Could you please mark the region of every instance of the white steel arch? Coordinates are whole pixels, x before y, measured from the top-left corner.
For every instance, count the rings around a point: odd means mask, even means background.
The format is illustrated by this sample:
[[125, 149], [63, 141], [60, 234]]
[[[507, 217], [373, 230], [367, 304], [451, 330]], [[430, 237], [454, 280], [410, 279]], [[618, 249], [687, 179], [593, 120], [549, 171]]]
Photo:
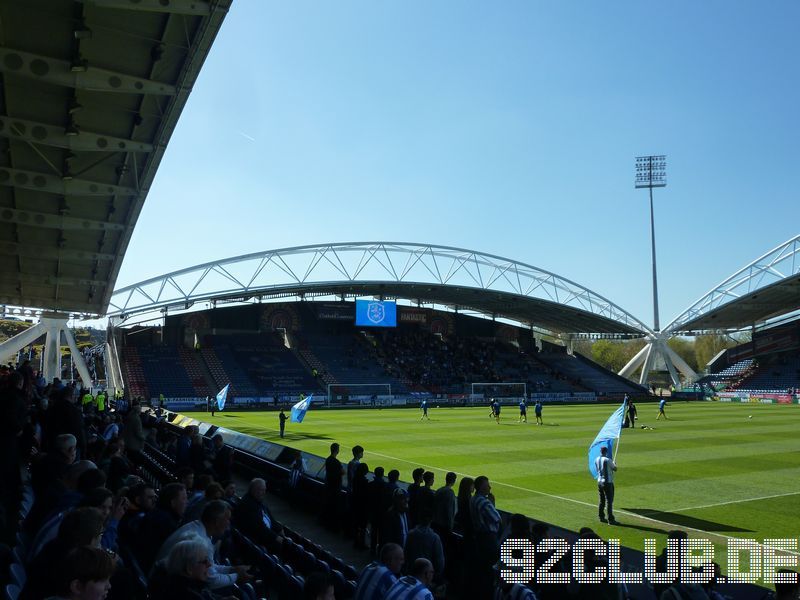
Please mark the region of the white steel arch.
[[264, 294], [297, 293], [298, 289], [312, 291], [347, 283], [429, 284], [499, 292], [548, 301], [619, 322], [645, 335], [654, 333], [650, 328], [628, 312], [602, 296], [576, 283], [545, 270], [503, 257], [455, 247], [399, 242], [351, 242], [301, 246], [253, 253], [202, 264], [163, 275], [113, 291], [106, 316], [122, 318], [159, 309], [187, 309], [194, 303], [225, 297], [246, 299]]
[[800, 235], [797, 235], [756, 259], [726, 279], [695, 302], [665, 328], [665, 332], [674, 334], [682, 330], [685, 324], [757, 290], [779, 282], [800, 273]]

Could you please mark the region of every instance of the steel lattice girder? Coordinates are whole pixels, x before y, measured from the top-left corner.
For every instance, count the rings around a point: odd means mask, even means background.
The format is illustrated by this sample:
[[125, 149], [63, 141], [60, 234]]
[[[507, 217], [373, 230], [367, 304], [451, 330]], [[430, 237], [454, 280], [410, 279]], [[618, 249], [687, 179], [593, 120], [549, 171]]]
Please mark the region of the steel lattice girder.
[[664, 329], [671, 333], [692, 332], [700, 330], [739, 330], [758, 322], [796, 310], [800, 307], [800, 234], [766, 253], [729, 277], [695, 302]]
[[107, 316], [119, 317], [161, 309], [184, 309], [199, 301], [232, 298], [244, 300], [254, 297], [331, 294], [343, 296], [371, 295], [418, 300], [469, 309], [565, 333], [620, 333], [638, 335], [652, 333], [648, 327], [632, 315], [604, 297], [567, 279], [536, 267], [501, 257], [459, 248], [407, 243], [381, 242], [360, 242], [303, 246], [255, 253], [199, 265], [157, 277], [113, 292]]

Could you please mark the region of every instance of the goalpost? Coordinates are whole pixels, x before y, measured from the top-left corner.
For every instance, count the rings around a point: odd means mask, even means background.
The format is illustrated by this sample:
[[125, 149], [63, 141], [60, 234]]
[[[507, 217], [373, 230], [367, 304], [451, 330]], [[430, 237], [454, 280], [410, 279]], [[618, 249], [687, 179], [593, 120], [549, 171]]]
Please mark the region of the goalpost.
[[336, 404], [356, 404], [368, 406], [372, 405], [379, 406], [391, 405], [393, 397], [390, 383], [375, 383], [371, 384], [355, 383], [344, 383], [342, 384], [328, 384], [327, 389], [327, 405]]
[[491, 397], [497, 400], [501, 403], [518, 403], [522, 400], [528, 398], [527, 391], [527, 383], [523, 382], [503, 382], [501, 383], [472, 383], [470, 393], [470, 402], [473, 404], [482, 404], [487, 403]]

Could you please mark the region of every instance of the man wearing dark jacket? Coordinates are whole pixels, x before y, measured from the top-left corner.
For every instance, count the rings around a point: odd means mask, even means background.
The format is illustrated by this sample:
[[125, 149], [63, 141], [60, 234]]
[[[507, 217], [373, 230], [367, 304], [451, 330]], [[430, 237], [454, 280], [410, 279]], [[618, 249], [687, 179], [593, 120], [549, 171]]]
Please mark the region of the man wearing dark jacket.
[[283, 541], [282, 535], [283, 531], [281, 526], [275, 519], [264, 501], [266, 494], [266, 483], [264, 479], [256, 478], [251, 481], [247, 492], [237, 504], [234, 509], [233, 520], [235, 527], [252, 538], [255, 543], [266, 546], [273, 553], [280, 548]]

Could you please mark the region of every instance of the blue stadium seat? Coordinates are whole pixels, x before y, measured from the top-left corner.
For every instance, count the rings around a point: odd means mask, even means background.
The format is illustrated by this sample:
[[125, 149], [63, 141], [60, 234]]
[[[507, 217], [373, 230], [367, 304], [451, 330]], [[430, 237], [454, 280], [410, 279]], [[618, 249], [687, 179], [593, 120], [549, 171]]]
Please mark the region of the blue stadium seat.
[[8, 584], [5, 589], [5, 594], [4, 596], [5, 600], [17, 600], [21, 591], [20, 587], [14, 584]]

